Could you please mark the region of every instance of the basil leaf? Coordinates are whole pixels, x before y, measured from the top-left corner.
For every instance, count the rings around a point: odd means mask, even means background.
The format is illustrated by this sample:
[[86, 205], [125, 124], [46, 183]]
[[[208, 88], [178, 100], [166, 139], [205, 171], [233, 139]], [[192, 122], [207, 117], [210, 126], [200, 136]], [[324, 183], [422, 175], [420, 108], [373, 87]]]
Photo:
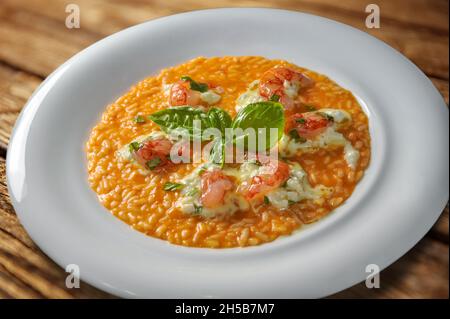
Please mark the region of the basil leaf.
[[295, 129], [291, 129], [288, 133], [290, 137], [294, 139], [295, 141], [301, 143], [305, 143], [307, 139], [299, 135], [298, 131]]
[[140, 146], [140, 143], [138, 142], [131, 142], [129, 145], [129, 149], [130, 153], [134, 153], [132, 152], [139, 150]]
[[184, 184], [172, 182], [166, 182], [163, 187], [164, 190], [167, 191], [173, 191], [178, 190], [184, 187]]
[[222, 134], [223, 139], [225, 135], [225, 128], [230, 128], [232, 123], [232, 120], [230, 115], [225, 110], [218, 108], [211, 108], [208, 112], [208, 116], [212, 127], [216, 128], [220, 130]]
[[330, 115], [326, 113], [322, 112], [317, 112], [317, 114], [318, 114], [324, 118], [331, 122], [334, 122], [334, 118]]
[[144, 117], [145, 116], [139, 115], [134, 118], [134, 122], [140, 124], [145, 123], [146, 121]]
[[212, 127], [210, 120], [207, 113], [202, 110], [188, 106], [182, 106], [178, 107], [174, 107], [159, 111], [154, 113], [149, 116], [150, 119], [161, 127], [164, 131], [168, 132], [172, 131], [176, 129], [184, 129], [188, 130], [191, 137], [200, 137], [201, 132], [194, 132], [194, 120], [199, 120], [201, 125], [202, 130]]
[[158, 157], [156, 157], [146, 162], [146, 165], [148, 169], [153, 170], [161, 163], [161, 159]]
[[187, 192], [186, 195], [188, 196], [192, 196], [192, 197], [198, 194], [199, 193], [199, 189], [197, 188], [193, 188]]
[[[284, 111], [283, 105], [278, 102], [270, 101], [263, 102], [251, 103], [239, 111], [232, 124], [232, 128], [240, 128], [244, 130], [248, 128], [254, 128], [259, 136], [258, 129], [266, 128], [266, 149], [268, 149], [275, 145], [282, 136], [285, 122]], [[278, 136], [274, 137], [270, 135], [270, 128], [278, 128]]]
[[306, 107], [308, 111], [316, 111], [317, 109], [315, 106], [311, 105], [305, 105], [305, 107]]
[[262, 166], [263, 164], [257, 159], [255, 159], [250, 162], [258, 166]]
[[194, 214], [196, 215], [201, 213], [203, 208], [203, 206], [194, 204]]
[[210, 153], [211, 159], [210, 161], [223, 167], [225, 162], [225, 146], [226, 144], [224, 139], [217, 139], [214, 144], [212, 148]]
[[208, 112], [208, 114], [212, 127], [218, 128], [222, 135], [220, 139], [216, 140], [210, 154], [211, 156], [212, 162], [218, 164], [223, 167], [225, 160], [225, 147], [226, 143], [225, 138], [225, 129], [230, 128], [232, 124], [232, 120], [230, 115], [225, 110], [217, 108], [211, 108]]
[[191, 77], [187, 76], [183, 76], [182, 75], [181, 80], [190, 82], [190, 89], [197, 91], [202, 92], [202, 93], [208, 91], [208, 85], [205, 83], [201, 83], [194, 81]]
[[280, 96], [276, 94], [273, 94], [270, 99], [270, 101], [279, 102], [280, 98]]

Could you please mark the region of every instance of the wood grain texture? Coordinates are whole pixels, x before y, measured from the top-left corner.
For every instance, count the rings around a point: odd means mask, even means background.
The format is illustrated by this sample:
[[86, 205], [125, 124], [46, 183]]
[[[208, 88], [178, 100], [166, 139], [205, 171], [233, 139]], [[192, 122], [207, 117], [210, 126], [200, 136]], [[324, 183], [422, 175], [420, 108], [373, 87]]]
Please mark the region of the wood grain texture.
[[41, 83], [42, 79], [28, 73], [11, 68], [0, 63], [0, 147], [6, 148], [8, 144], [11, 132], [14, 124], [21, 110], [28, 99], [36, 88]]
[[363, 282], [331, 297], [333, 298], [444, 298], [448, 298], [448, 282], [449, 278], [448, 259], [448, 245], [429, 238], [425, 238], [402, 258], [380, 273], [380, 289], [368, 289]]
[[[177, 1], [156, 0], [152, 1], [137, 0], [123, 1], [101, 1], [79, 0], [74, 2], [54, 0], [3, 0], [0, 12], [0, 46], [4, 48], [0, 53], [0, 59], [33, 73], [46, 76], [69, 57], [98, 39], [132, 25], [162, 16], [197, 9], [234, 6], [243, 7], [277, 7], [325, 16], [361, 29], [388, 43], [408, 57], [429, 75], [448, 80], [448, 59], [449, 55], [448, 42], [448, 1], [436, 0], [432, 5], [427, 0], [378, 1], [381, 11], [382, 25], [380, 29], [365, 29], [365, 2], [360, 0], [354, 1], [313, 0], [287, 1], [232, 1], [228, 0], [210, 1], [193, 0]], [[77, 3], [81, 11], [81, 28], [70, 30], [64, 27], [65, 15], [64, 11], [66, 3]], [[398, 20], [397, 15], [403, 17]], [[20, 51], [20, 55], [14, 53]]]
[[[367, 29], [364, 24], [366, 15], [364, 8], [370, 2], [363, 0], [265, 0], [261, 1], [251, 0], [236, 1], [230, 0], [203, 1], [199, 0], [125, 0], [1, 0], [0, 5], [0, 298], [108, 298], [113, 297], [82, 282], [81, 289], [66, 289], [64, 283], [67, 274], [46, 256], [33, 242], [21, 225], [11, 204], [6, 186], [4, 156], [15, 120], [29, 97], [39, 84], [59, 65], [84, 48], [104, 37], [132, 25], [163, 16], [192, 10], [219, 7], [274, 7], [306, 12], [327, 17], [358, 28], [386, 42], [405, 55], [421, 68], [449, 103], [448, 64], [449, 58], [448, 37], [449, 33], [448, 18], [449, 1], [445, 0], [399, 0], [376, 1], [381, 10], [381, 29]], [[448, 262], [449, 212], [447, 206], [437, 223], [422, 241], [401, 259], [381, 273], [381, 288], [369, 290], [362, 283], [331, 297], [333, 298], [448, 298]], [[65, 6], [70, 3], [79, 4], [81, 11], [81, 29], [67, 29], [64, 25], [66, 17]]]

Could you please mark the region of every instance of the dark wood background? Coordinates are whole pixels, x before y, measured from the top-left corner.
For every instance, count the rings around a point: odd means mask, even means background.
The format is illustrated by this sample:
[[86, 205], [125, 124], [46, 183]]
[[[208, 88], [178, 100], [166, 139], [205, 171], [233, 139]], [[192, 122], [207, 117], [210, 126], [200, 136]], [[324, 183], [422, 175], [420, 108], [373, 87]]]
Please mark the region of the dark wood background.
[[[80, 289], [66, 289], [64, 284], [66, 273], [39, 250], [18, 221], [7, 191], [5, 177], [5, 156], [12, 127], [20, 111], [31, 94], [42, 81], [65, 60], [89, 45], [106, 36], [132, 25], [161, 16], [203, 8], [240, 6], [259, 7], [275, 7], [301, 11], [327, 17], [359, 28], [386, 42], [404, 54], [422, 69], [442, 94], [448, 105], [449, 77], [449, 0], [391, 0], [387, 1], [351, 0], [274, 0], [262, 1], [244, 0], [240, 1], [224, 0], [215, 1], [195, 0], [131, 0], [127, 1], [109, 0], [35, 0], [1, 0], [0, 5], [0, 298], [108, 298], [113, 297], [82, 282]], [[381, 274], [381, 289], [367, 289], [364, 284], [359, 284], [333, 296], [339, 298], [449, 298], [449, 222], [447, 206], [437, 224], [413, 249]], [[365, 6], [370, 3], [377, 3], [381, 10], [381, 29], [367, 29], [365, 25]], [[79, 5], [81, 12], [81, 29], [67, 29], [65, 25], [65, 6], [70, 3]]]

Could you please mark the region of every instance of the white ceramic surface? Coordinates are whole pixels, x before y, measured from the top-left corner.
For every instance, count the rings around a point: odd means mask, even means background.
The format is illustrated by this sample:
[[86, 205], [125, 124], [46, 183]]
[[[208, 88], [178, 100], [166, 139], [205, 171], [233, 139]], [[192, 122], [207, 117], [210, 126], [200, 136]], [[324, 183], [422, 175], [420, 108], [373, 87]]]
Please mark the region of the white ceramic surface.
[[[219, 9], [193, 12], [153, 20], [112, 35], [81, 52], [57, 69], [36, 91], [22, 112], [13, 132], [7, 156], [7, 178], [12, 201], [21, 221], [35, 242], [62, 267], [71, 264], [79, 264], [82, 279], [105, 291], [124, 297], [322, 297], [344, 289], [365, 279], [366, 264], [377, 264], [383, 269], [408, 251], [435, 223], [448, 198], [449, 132], [448, 110], [440, 94], [419, 69], [395, 50], [365, 33], [339, 23], [315, 16], [287, 11], [263, 9]], [[175, 246], [133, 230], [107, 212], [99, 203], [94, 192], [88, 186], [84, 148], [89, 132], [107, 105], [125, 92], [131, 85], [163, 68], [176, 65], [195, 56], [255, 55], [285, 59], [327, 75], [354, 93], [360, 100], [369, 117], [372, 140], [372, 161], [363, 179], [350, 199], [327, 218], [290, 236], [258, 247], [220, 250], [198, 249]]]

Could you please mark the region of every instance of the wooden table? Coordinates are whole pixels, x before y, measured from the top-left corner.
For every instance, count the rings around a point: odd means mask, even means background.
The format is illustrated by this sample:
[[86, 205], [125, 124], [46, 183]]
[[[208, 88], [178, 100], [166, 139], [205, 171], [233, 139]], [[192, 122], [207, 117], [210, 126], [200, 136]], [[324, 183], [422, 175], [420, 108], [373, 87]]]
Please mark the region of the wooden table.
[[[395, 1], [333, 0], [236, 1], [228, 0], [211, 1], [193, 0], [131, 0], [127, 1], [111, 0], [67, 0], [2, 0], [0, 4], [0, 298], [111, 298], [107, 294], [82, 282], [80, 289], [66, 289], [64, 284], [66, 273], [41, 252], [27, 234], [18, 220], [10, 201], [5, 182], [5, 156], [12, 127], [20, 111], [33, 91], [53, 70], [70, 57], [101, 38], [132, 25], [151, 19], [180, 12], [213, 7], [247, 6], [252, 7], [276, 7], [306, 12], [327, 17], [359, 28], [386, 42], [404, 54], [422, 69], [441, 92], [448, 105], [449, 77], [449, 31], [448, 0], [399, 0]], [[398, 261], [381, 273], [381, 289], [367, 289], [364, 284], [359, 284], [331, 297], [340, 298], [448, 298], [449, 220], [447, 207], [438, 222], [420, 243]], [[381, 29], [367, 29], [365, 25], [365, 5], [376, 2], [381, 8]], [[65, 25], [65, 6], [70, 3], [78, 4], [81, 11], [81, 29], [67, 29]]]

